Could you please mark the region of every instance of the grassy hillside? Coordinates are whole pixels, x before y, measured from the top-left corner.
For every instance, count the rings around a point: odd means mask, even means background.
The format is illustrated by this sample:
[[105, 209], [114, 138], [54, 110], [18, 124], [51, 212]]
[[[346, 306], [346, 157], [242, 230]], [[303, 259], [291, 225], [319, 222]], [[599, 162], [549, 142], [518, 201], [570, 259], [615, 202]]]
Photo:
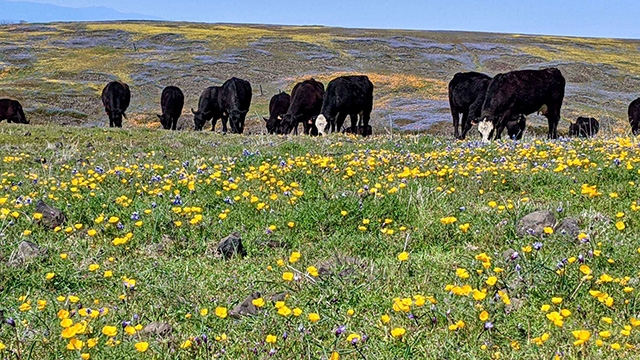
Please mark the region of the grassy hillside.
[[[18, 125], [0, 125], [2, 160], [0, 178], [0, 312], [0, 358], [120, 358], [189, 359], [193, 358], [358, 359], [426, 358], [632, 358], [638, 356], [640, 303], [637, 296], [640, 235], [637, 215], [640, 157], [637, 139], [611, 138], [601, 140], [482, 144], [472, 141], [455, 143], [432, 136], [381, 136], [365, 139], [336, 135], [322, 138], [218, 135], [207, 133], [158, 131], [145, 129], [113, 130]], [[575, 218], [579, 235], [569, 236], [552, 227], [534, 236], [517, 236], [516, 229], [519, 218], [535, 210], [551, 210], [559, 220]], [[242, 238], [248, 256], [225, 261], [215, 252], [219, 240], [236, 230]], [[39, 198], [64, 212], [68, 221], [53, 230], [44, 227], [34, 205]], [[40, 256], [19, 263], [12, 254], [23, 240], [40, 245]], [[257, 308], [254, 315], [234, 318], [229, 312], [255, 291]], [[143, 330], [153, 322], [166, 322], [173, 330], [166, 335]]]
[[[603, 121], [603, 133], [623, 134], [627, 131], [625, 111], [640, 87], [639, 41], [489, 34], [479, 33], [342, 29], [336, 28], [221, 25], [151, 22], [125, 22], [121, 23], [69, 23], [38, 25], [25, 24], [0, 26], [0, 95], [19, 99], [27, 109], [28, 116], [37, 124], [53, 123], [103, 127], [106, 122], [98, 95], [106, 82], [120, 78], [130, 84], [133, 92], [129, 127], [159, 127], [155, 113], [159, 112], [159, 97], [163, 86], [178, 85], [185, 91], [187, 101], [181, 128], [193, 126], [189, 108], [197, 106], [198, 97], [204, 88], [233, 76], [245, 78], [254, 85], [254, 96], [248, 130], [254, 133], [264, 131], [259, 117], [266, 115], [269, 98], [279, 90], [290, 91], [296, 81], [312, 76], [325, 82], [338, 75], [350, 73], [367, 73], [376, 86], [373, 120], [377, 132], [383, 133], [392, 127], [396, 130], [450, 133], [450, 128], [441, 124], [450, 120], [445, 86], [455, 72], [475, 70], [493, 74], [517, 69], [556, 66], [562, 70], [568, 82], [562, 117], [573, 120], [579, 115], [595, 116]], [[541, 117], [530, 116], [533, 127], [544, 124]]]

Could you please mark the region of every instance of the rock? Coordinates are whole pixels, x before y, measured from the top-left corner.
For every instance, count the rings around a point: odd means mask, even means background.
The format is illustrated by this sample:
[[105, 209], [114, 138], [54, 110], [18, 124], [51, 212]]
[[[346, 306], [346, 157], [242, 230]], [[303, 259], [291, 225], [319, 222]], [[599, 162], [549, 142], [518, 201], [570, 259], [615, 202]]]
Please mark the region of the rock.
[[513, 249], [509, 249], [503, 252], [503, 258], [506, 260], [504, 261], [509, 261], [516, 260], [519, 256], [519, 254]]
[[281, 292], [283, 293], [278, 293], [270, 296], [269, 299], [269, 300], [273, 302], [284, 301], [287, 299], [288, 295], [286, 292]]
[[576, 219], [570, 218], [566, 218], [561, 221], [560, 225], [556, 228], [555, 232], [564, 235], [568, 236], [572, 238], [577, 238], [580, 233], [580, 228]]
[[152, 322], [143, 328], [142, 333], [150, 336], [154, 336], [162, 338], [165, 338], [172, 334], [173, 329], [171, 325], [167, 323], [161, 322]]
[[36, 244], [29, 241], [22, 241], [18, 246], [17, 250], [12, 253], [9, 259], [9, 264], [14, 266], [22, 264], [28, 260], [44, 256], [46, 255], [47, 251], [45, 248], [42, 248]]
[[236, 306], [230, 311], [229, 315], [235, 318], [239, 318], [242, 316], [253, 315], [257, 315], [257, 309], [253, 303], [253, 300], [260, 298], [261, 294], [259, 292], [255, 292], [250, 295], [241, 303]]
[[46, 227], [53, 229], [62, 225], [66, 221], [66, 217], [61, 210], [57, 209], [46, 204], [43, 200], [39, 200], [36, 205], [35, 211], [42, 214], [42, 218], [36, 222]]
[[519, 236], [531, 235], [536, 236], [541, 236], [544, 232], [544, 227], [549, 227], [554, 228], [556, 224], [556, 220], [554, 214], [548, 211], [536, 211], [525, 216], [519, 220], [516, 231]]
[[217, 250], [225, 259], [229, 259], [237, 255], [239, 255], [242, 259], [242, 257], [246, 256], [246, 252], [243, 246], [241, 238], [239, 232], [235, 232], [222, 239], [218, 245]]
[[328, 260], [318, 265], [318, 272], [321, 278], [336, 275], [341, 278], [353, 278], [358, 274], [364, 272], [368, 266], [366, 262], [356, 258], [336, 254], [333, 259]]

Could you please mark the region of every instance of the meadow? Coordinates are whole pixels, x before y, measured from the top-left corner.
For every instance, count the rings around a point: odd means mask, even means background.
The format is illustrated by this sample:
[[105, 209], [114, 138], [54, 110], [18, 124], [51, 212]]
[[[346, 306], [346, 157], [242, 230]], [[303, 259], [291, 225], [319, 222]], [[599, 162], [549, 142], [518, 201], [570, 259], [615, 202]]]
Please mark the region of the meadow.
[[[428, 135], [375, 136], [367, 139], [337, 135], [322, 138], [220, 135], [208, 133], [0, 125], [2, 150], [0, 202], [0, 359], [64, 358], [149, 358], [160, 359], [221, 358], [328, 359], [453, 358], [629, 358], [638, 356], [640, 309], [637, 295], [639, 246], [638, 200], [639, 142], [630, 138], [483, 143], [472, 141], [459, 142]], [[536, 210], [550, 210], [559, 222], [570, 217], [577, 221], [578, 231], [564, 233], [553, 225], [536, 234], [517, 235], [518, 219]], [[224, 260], [216, 251], [219, 240], [234, 232], [241, 236], [247, 255]], [[54, 228], [48, 228], [35, 208], [39, 199], [64, 212], [67, 221]], [[39, 245], [34, 257], [19, 262], [13, 253], [24, 240]], [[233, 315], [232, 309], [247, 299], [250, 315]]]
[[[640, 344], [640, 305], [638, 299], [640, 143], [629, 135], [625, 112], [640, 85], [636, 41], [470, 33], [146, 22], [117, 23], [21, 24], [0, 26], [0, 96], [20, 99], [31, 125], [0, 123], [0, 359], [247, 359], [394, 359], [637, 358]], [[524, 142], [501, 141], [483, 145], [474, 133], [469, 141], [453, 141], [445, 86], [455, 72], [474, 70], [490, 72], [558, 66], [568, 81], [562, 118], [572, 120], [579, 115], [597, 116], [603, 126], [596, 139], [541, 140], [534, 133], [546, 131], [546, 122], [532, 115]], [[373, 118], [374, 136], [366, 139], [337, 134], [316, 138], [261, 135], [269, 97], [312, 75], [322, 82], [350, 73], [366, 73], [376, 86]], [[190, 112], [202, 89], [232, 76], [244, 77], [254, 85], [254, 99], [245, 136], [203, 132], [158, 130], [159, 94], [165, 85], [179, 85], [188, 97], [180, 127], [193, 127]], [[109, 129], [98, 95], [106, 82], [119, 79], [129, 82], [133, 95], [124, 129]], [[518, 228], [521, 217], [540, 210], [551, 212], [555, 220], [533, 233]], [[217, 250], [220, 240], [234, 233], [241, 237], [246, 255], [225, 259]], [[39, 200], [64, 213], [64, 222], [52, 225], [37, 208]]]

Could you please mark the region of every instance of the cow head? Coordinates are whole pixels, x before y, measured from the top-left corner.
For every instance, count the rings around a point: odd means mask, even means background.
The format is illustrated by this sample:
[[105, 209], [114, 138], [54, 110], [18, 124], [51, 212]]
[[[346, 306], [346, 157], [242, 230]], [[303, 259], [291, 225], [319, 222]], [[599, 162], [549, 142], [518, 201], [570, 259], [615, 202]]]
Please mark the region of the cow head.
[[478, 124], [478, 130], [481, 134], [482, 136], [482, 140], [485, 142], [489, 142], [492, 134], [494, 130], [494, 126], [492, 122], [490, 121], [485, 117], [485, 118], [481, 120]]
[[276, 133], [281, 134], [288, 134], [296, 127], [298, 122], [294, 115], [292, 114], [288, 113], [283, 115], [282, 114], [282, 118], [277, 127]]
[[640, 121], [636, 121], [635, 123], [631, 123], [632, 131], [633, 135], [636, 136], [640, 135]]
[[245, 120], [248, 110], [240, 110], [234, 109], [229, 112], [229, 123], [231, 127], [232, 133], [236, 133], [240, 134], [243, 133]]
[[172, 121], [171, 117], [168, 115], [162, 114], [164, 115], [157, 115], [164, 129], [168, 130], [171, 129]]
[[194, 126], [195, 130], [200, 131], [202, 130], [208, 118], [210, 117], [208, 113], [205, 113], [198, 110], [199, 111], [194, 111], [192, 107], [191, 111], [194, 116]]
[[569, 130], [568, 135], [571, 137], [575, 137], [579, 136], [580, 131], [579, 125], [576, 123], [571, 123], [569, 127]]
[[327, 120], [325, 116], [321, 114], [316, 119], [316, 120], [315, 124], [318, 130], [318, 135], [323, 135], [328, 134], [329, 131], [328, 124]]
[[273, 117], [273, 116], [269, 118], [263, 118], [265, 122], [266, 127], [269, 134], [279, 134], [279, 128], [282, 121], [282, 115], [277, 115], [279, 116]]
[[126, 118], [126, 117], [125, 113], [120, 110], [112, 110], [109, 114], [110, 119], [116, 127], [122, 127], [122, 121], [123, 117]]
[[9, 122], [24, 124], [29, 124], [29, 121], [27, 120], [21, 105], [17, 102], [14, 102], [15, 109], [14, 110], [14, 116], [10, 119], [8, 119], [8, 123]]

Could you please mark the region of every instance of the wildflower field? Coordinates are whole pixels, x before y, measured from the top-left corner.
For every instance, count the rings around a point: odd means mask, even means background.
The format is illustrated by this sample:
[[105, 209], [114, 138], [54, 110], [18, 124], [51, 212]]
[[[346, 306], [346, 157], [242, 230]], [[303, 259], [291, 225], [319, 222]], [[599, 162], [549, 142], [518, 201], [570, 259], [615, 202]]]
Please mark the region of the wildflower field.
[[[365, 139], [335, 135], [322, 138], [220, 135], [208, 133], [9, 126], [0, 125], [0, 321], [0, 359], [111, 359], [272, 358], [276, 359], [507, 358], [629, 358], [640, 356], [640, 307], [638, 296], [640, 148], [637, 139], [621, 138], [493, 143], [461, 142], [429, 136], [379, 136]], [[537, 233], [517, 235], [518, 219], [536, 210], [551, 210], [559, 221], [574, 218], [581, 229], [576, 236], [550, 226]], [[226, 260], [216, 253], [219, 240], [234, 232], [240, 235], [247, 255]], [[52, 229], [43, 225], [43, 215], [34, 210], [39, 199], [64, 213], [67, 221]], [[36, 255], [18, 262], [14, 253], [24, 240], [40, 246]], [[245, 301], [250, 315], [235, 315], [233, 308]]]

